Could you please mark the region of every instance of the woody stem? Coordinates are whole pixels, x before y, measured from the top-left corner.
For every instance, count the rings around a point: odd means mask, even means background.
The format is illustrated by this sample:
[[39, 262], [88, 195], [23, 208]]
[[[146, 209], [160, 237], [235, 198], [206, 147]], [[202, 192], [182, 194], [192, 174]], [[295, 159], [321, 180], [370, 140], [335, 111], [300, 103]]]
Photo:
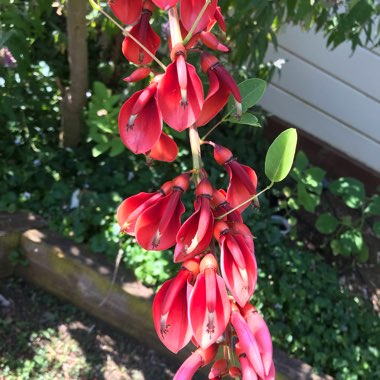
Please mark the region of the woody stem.
[[191, 148], [194, 173], [195, 184], [196, 183], [197, 184], [201, 181], [202, 177], [201, 173], [202, 167], [201, 155], [200, 144], [200, 140], [197, 128], [195, 125], [191, 125], [189, 129], [189, 136]]
[[207, 9], [211, 2], [211, 0], [206, 0], [205, 3], [193, 24], [190, 30], [183, 41], [183, 44], [186, 45], [190, 40], [203, 15]]
[[166, 71], [166, 67], [149, 49], [144, 46], [141, 42], [128, 32], [128, 30], [126, 29], [105, 12], [102, 8], [99, 8], [99, 11], [112, 22], [122, 31], [123, 35], [131, 39], [149, 55], [164, 71]]

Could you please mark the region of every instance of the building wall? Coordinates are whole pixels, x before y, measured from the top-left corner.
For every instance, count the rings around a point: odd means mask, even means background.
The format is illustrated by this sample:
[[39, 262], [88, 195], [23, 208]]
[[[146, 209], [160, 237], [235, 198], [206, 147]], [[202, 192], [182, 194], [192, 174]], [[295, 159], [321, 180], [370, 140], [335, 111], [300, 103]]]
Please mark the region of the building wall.
[[261, 103], [264, 109], [285, 121], [316, 137], [370, 168], [380, 174], [380, 50], [374, 50], [358, 47], [354, 54], [352, 54], [349, 42], [332, 51], [326, 48], [326, 41], [321, 33], [305, 32], [298, 27], [288, 26], [278, 38], [279, 46], [277, 52], [273, 47], [268, 51], [267, 59], [274, 61], [281, 59], [287, 60], [280, 72], [276, 73]]

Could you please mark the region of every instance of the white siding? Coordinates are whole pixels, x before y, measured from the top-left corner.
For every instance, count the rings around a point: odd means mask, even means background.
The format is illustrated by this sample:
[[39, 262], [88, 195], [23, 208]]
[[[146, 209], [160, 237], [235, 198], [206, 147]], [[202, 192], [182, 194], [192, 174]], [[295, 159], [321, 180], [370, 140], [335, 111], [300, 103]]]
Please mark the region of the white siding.
[[326, 48], [326, 42], [322, 35], [311, 32], [303, 32], [299, 27], [288, 27], [279, 37], [279, 50], [269, 49], [267, 56], [267, 60], [276, 60], [282, 58], [287, 61], [280, 73], [275, 75], [261, 103], [264, 108], [273, 114], [324, 141], [380, 173], [380, 56], [375, 52], [359, 47], [352, 56], [349, 43], [330, 51]]

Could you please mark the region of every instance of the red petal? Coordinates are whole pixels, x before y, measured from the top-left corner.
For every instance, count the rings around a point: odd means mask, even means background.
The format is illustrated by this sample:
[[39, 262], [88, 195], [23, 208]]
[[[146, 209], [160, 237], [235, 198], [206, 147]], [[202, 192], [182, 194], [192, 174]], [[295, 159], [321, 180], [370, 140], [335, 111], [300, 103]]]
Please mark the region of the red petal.
[[167, 162], [171, 162], [175, 160], [177, 156], [178, 152], [178, 147], [174, 140], [166, 134], [163, 131], [157, 143], [153, 147], [149, 153], [149, 157], [154, 160], [162, 161]]
[[135, 82], [144, 79], [150, 74], [151, 70], [149, 67], [139, 67], [131, 73], [128, 77], [122, 79], [125, 81], [128, 82]]
[[195, 352], [191, 354], [191, 355], [181, 366], [175, 375], [173, 379], [174, 380], [192, 380], [195, 373], [203, 364], [203, 360], [201, 356], [196, 352]]
[[[150, 13], [143, 13], [138, 23], [131, 29], [130, 34], [143, 44], [148, 50], [155, 54], [160, 45], [160, 39], [153, 29], [149, 23]], [[149, 54], [130, 38], [126, 37], [123, 42], [122, 47], [122, 51], [127, 60], [136, 64], [147, 64], [152, 62], [153, 58]]]
[[117, 210], [117, 218], [121, 231], [133, 236], [135, 232], [135, 224], [137, 219], [144, 210], [153, 205], [156, 200], [162, 196], [162, 193], [143, 193], [143, 192], [128, 198], [121, 203]]
[[[184, 27], [188, 31], [190, 30], [202, 9], [205, 4], [206, 0], [180, 0], [180, 17]], [[210, 20], [212, 20], [216, 10], [217, 4], [217, 0], [212, 0], [208, 6], [197, 26], [195, 29], [193, 35], [201, 31], [206, 28]]]
[[227, 47], [221, 43], [213, 33], [209, 32], [203, 32], [205, 31], [201, 32], [201, 37], [202, 41], [205, 45], [211, 49], [218, 50], [223, 52], [227, 52], [229, 51], [228, 47]]
[[239, 357], [240, 365], [241, 363], [242, 375], [243, 375], [242, 380], [258, 380], [257, 374], [246, 356], [244, 354]]
[[177, 280], [177, 278], [165, 282], [155, 296], [153, 303], [153, 318], [156, 331], [159, 338], [166, 347], [173, 352], [176, 353], [189, 343], [192, 334], [188, 323], [187, 310], [187, 288], [192, 286], [186, 282], [177, 290], [174, 298], [171, 303], [169, 311], [165, 312], [166, 314], [162, 314], [163, 306], [168, 294]]
[[[257, 177], [253, 169], [247, 166], [240, 164], [236, 161], [232, 161], [225, 166], [230, 175], [230, 179], [229, 186], [227, 192], [227, 200], [233, 208], [241, 204], [251, 198], [256, 192], [257, 181]], [[238, 211], [241, 213], [248, 207], [251, 202], [247, 202], [247, 203], [240, 207], [239, 207]]]
[[152, 0], [154, 4], [158, 7], [163, 10], [167, 10], [177, 4], [178, 0]]
[[154, 205], [141, 214], [136, 222], [136, 226], [135, 228], [137, 241], [142, 248], [149, 250], [164, 250], [169, 248], [174, 245], [176, 241], [175, 238], [181, 224], [180, 217], [184, 213], [185, 209], [179, 198], [177, 203], [173, 206], [170, 201], [172, 196], [176, 196], [181, 192], [175, 189], [172, 193], [159, 199]]
[[159, 83], [157, 95], [158, 101], [162, 114], [164, 120], [170, 127], [178, 131], [182, 131], [192, 125], [199, 115], [204, 101], [202, 84], [193, 66], [187, 63], [186, 62], [187, 78], [187, 104], [184, 105], [178, 78], [177, 65], [175, 61], [168, 66], [165, 74]]
[[142, 0], [108, 0], [108, 3], [112, 11], [117, 18], [125, 24], [132, 24], [137, 21], [140, 16], [142, 9]]
[[137, 92], [123, 104], [120, 110], [118, 123], [120, 135], [123, 142], [132, 152], [136, 154], [145, 153], [151, 149], [157, 142], [160, 137], [162, 130], [162, 119], [155, 97], [151, 94], [149, 99], [138, 114], [132, 126], [128, 126], [133, 110], [138, 103], [141, 94], [145, 94], [144, 90]]

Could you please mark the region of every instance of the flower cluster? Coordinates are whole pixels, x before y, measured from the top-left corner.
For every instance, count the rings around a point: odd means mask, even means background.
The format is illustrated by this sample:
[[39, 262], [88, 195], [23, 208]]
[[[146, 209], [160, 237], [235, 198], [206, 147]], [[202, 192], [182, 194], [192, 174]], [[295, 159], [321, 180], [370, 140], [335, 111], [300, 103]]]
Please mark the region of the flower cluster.
[[[179, 264], [179, 271], [176, 277], [165, 282], [157, 293], [153, 303], [153, 320], [159, 338], [168, 349], [176, 353], [192, 342], [197, 348], [178, 370], [175, 379], [189, 380], [199, 368], [214, 361], [218, 352], [225, 357], [215, 361], [209, 375], [209, 379], [220, 379], [227, 376], [266, 380], [275, 379], [275, 372], [272, 356], [272, 340], [266, 324], [261, 316], [249, 302], [255, 290], [257, 279], [257, 267], [252, 234], [243, 221], [242, 212], [256, 199], [257, 177], [253, 169], [238, 162], [230, 150], [211, 141], [202, 141], [197, 132], [218, 114], [232, 97], [235, 103], [235, 112], [238, 117], [242, 110], [242, 98], [238, 87], [230, 74], [209, 49], [224, 52], [229, 50], [217, 37], [224, 38], [226, 26], [217, 0], [109, 0], [109, 4], [115, 16], [123, 23], [132, 27], [124, 30], [125, 38], [122, 45], [123, 56], [138, 67], [124, 81], [131, 82], [151, 77], [149, 85], [126, 100], [120, 111], [118, 124], [122, 141], [134, 154], [144, 154], [152, 160], [173, 161], [179, 152], [175, 141], [163, 131], [163, 124], [179, 132], [189, 131], [194, 168], [165, 183], [156, 192], [148, 193], [143, 192], [125, 199], [118, 209], [117, 218], [122, 232], [135, 237], [138, 244], [148, 250], [163, 250], [174, 247], [174, 262]], [[170, 63], [167, 67], [154, 56], [160, 46], [160, 39], [149, 22], [155, 7], [168, 12], [170, 33], [169, 37]], [[212, 147], [216, 162], [225, 169], [229, 177], [228, 189], [216, 189], [209, 181], [206, 168], [202, 165], [201, 148], [204, 144]], [[180, 221], [185, 209], [181, 200], [182, 194], [192, 187], [191, 182], [195, 185], [194, 211], [186, 221]], [[208, 94], [204, 96], [203, 86], [195, 67], [186, 61], [189, 52], [199, 56], [201, 68], [208, 77]], [[159, 63], [164, 72], [156, 72], [155, 62]], [[234, 356], [238, 358], [241, 367], [235, 365]]]

